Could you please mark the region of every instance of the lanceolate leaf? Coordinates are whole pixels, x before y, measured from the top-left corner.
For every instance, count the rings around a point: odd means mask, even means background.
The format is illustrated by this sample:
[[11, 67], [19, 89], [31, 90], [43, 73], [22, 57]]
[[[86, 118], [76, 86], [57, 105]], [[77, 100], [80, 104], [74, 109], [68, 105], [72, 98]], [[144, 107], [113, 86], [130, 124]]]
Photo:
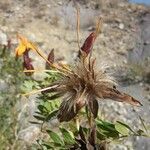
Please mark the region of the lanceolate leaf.
[[60, 128], [60, 130], [64, 139], [64, 142], [71, 145], [74, 144], [75, 144], [75, 138], [72, 132], [64, 128]]
[[44, 116], [34, 115], [33, 116], [37, 119], [43, 121], [45, 120], [45, 117]]
[[111, 124], [111, 123], [100, 120], [96, 120], [97, 128], [99, 133], [98, 134], [99, 138], [101, 139], [102, 137], [102, 139], [106, 137], [109, 138], [109, 137], [118, 138], [119, 137], [119, 133], [115, 128], [114, 124]]
[[46, 121], [49, 121], [50, 120], [57, 115], [58, 110], [54, 110], [56, 111], [53, 111], [46, 117]]
[[120, 134], [125, 135], [123, 136], [129, 135], [129, 129], [126, 127], [127, 126], [119, 122], [116, 122], [115, 127], [115, 128]]
[[47, 130], [47, 132], [53, 141], [53, 142], [62, 146], [64, 145], [64, 143], [60, 136], [61, 135], [59, 135], [56, 133], [50, 130]]
[[123, 126], [124, 126], [132, 132], [136, 134], [135, 132], [131, 127], [124, 123], [119, 121], [116, 122], [120, 124]]
[[93, 126], [90, 130], [90, 132], [89, 139], [88, 139], [90, 144], [93, 146], [95, 146], [96, 140], [96, 126]]

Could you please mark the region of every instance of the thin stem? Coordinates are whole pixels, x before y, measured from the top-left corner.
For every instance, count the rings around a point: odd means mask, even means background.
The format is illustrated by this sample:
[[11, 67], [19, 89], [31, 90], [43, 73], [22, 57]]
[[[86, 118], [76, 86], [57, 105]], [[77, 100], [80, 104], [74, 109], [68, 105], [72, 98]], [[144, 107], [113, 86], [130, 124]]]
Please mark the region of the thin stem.
[[66, 67], [64, 71], [64, 69], [59, 67], [54, 64], [53, 64], [48, 60], [47, 59], [41, 51], [37, 48], [36, 47], [36, 52], [49, 64], [52, 68], [57, 70], [58, 71], [62, 74], [66, 76], [65, 72], [66, 74], [66, 72], [72, 74], [72, 72], [68, 69]]
[[78, 6], [76, 6], [77, 16], [77, 24], [76, 28], [77, 32], [77, 40], [79, 51], [80, 49], [80, 41], [79, 34], [80, 30], [79, 32], [80, 28], [80, 10]]
[[55, 88], [59, 85], [54, 85], [54, 86], [41, 89], [37, 90], [34, 90], [32, 91], [21, 95], [24, 96], [28, 96], [29, 95], [38, 93], [44, 91], [54, 88]]
[[59, 71], [55, 70], [50, 70], [42, 69], [38, 69], [36, 70], [25, 70], [22, 72], [46, 72], [59, 73]]
[[52, 68], [57, 70], [61, 72], [60, 73], [64, 74], [67, 70], [67, 72], [70, 71], [66, 69], [66, 70], [63, 69], [59, 67], [54, 64], [53, 64], [48, 60], [47, 59], [44, 55], [42, 51], [41, 51], [37, 48], [36, 47], [36, 52], [49, 64]]
[[100, 17], [97, 22], [96, 24], [96, 28], [95, 33], [97, 37], [100, 32], [101, 32], [103, 21], [104, 20]]

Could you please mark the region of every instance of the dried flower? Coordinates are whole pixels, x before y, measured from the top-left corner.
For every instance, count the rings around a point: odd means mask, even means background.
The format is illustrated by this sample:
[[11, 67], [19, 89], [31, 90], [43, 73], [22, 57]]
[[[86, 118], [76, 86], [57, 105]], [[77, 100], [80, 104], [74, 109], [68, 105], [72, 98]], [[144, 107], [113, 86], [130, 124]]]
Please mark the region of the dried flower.
[[91, 113], [92, 113], [94, 118], [96, 118], [98, 113], [98, 100], [107, 99], [111, 99], [115, 101], [124, 102], [137, 106], [142, 104], [141, 103], [129, 95], [126, 94], [118, 91], [118, 90], [114, 88], [115, 82], [111, 77], [107, 74], [105, 69], [103, 69], [103, 66], [99, 66], [102, 67], [98, 69], [95, 64], [95, 59], [93, 60], [89, 57], [82, 59], [82, 56], [81, 58], [70, 72], [67, 73], [67, 75], [63, 76], [63, 74], [60, 80], [53, 84], [55, 87], [48, 91], [51, 92], [55, 92], [56, 95], [57, 93], [57, 97], [61, 97], [62, 98], [62, 102], [59, 109], [58, 114], [58, 118], [60, 122], [65, 121], [69, 121], [75, 117], [79, 111], [83, 106], [86, 106]]

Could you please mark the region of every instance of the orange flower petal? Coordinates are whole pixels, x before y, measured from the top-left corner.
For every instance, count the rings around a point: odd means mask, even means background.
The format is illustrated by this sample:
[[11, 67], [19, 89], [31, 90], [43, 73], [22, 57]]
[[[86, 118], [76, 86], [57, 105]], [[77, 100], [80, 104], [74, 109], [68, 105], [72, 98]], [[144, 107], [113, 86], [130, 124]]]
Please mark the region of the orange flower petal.
[[20, 41], [19, 45], [18, 46], [15, 51], [16, 51], [16, 57], [21, 56], [25, 51], [30, 50], [36, 50], [37, 49], [35, 45], [31, 42], [27, 40], [28, 39], [20, 35], [17, 35], [17, 37]]
[[15, 52], [16, 50], [16, 57], [21, 56], [26, 50], [26, 46], [21, 43], [20, 43], [16, 49]]

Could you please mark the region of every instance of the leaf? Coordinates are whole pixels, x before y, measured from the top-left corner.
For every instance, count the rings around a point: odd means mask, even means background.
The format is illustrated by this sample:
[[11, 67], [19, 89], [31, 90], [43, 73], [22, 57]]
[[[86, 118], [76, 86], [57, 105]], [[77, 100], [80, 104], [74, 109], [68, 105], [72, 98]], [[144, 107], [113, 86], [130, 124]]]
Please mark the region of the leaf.
[[86, 143], [85, 133], [83, 132], [83, 128], [84, 127], [80, 126], [79, 131], [79, 133], [81, 140], [85, 142]]
[[89, 139], [88, 137], [89, 143], [93, 146], [94, 146], [96, 142], [96, 126], [94, 125], [90, 130]]
[[24, 81], [24, 83], [21, 87], [21, 89], [24, 93], [29, 92], [36, 88], [39, 88], [39, 86], [37, 82], [35, 81], [28, 80]]
[[100, 120], [96, 120], [97, 127], [98, 131], [100, 134], [99, 133], [100, 138], [105, 137], [110, 138], [108, 137], [118, 138], [119, 137], [119, 133], [118, 132], [115, 128], [114, 124], [104, 121]]
[[129, 131], [128, 127], [124, 124], [120, 122], [116, 122], [115, 127], [115, 128], [120, 134], [125, 135], [123, 136], [129, 135]]
[[121, 124], [127, 128], [131, 131], [136, 134], [135, 132], [131, 127], [124, 123], [120, 121], [116, 121]]
[[46, 117], [46, 121], [49, 121], [50, 120], [57, 115], [58, 111], [59, 110], [55, 110], [53, 111]]
[[61, 96], [61, 94], [57, 93], [51, 96], [46, 97], [49, 99], [47, 100], [55, 100]]
[[34, 121], [29, 121], [29, 123], [34, 124], [41, 124], [41, 123]]
[[45, 101], [43, 105], [47, 110], [49, 112], [53, 111], [57, 109], [59, 105], [57, 104], [60, 102], [56, 101], [46, 101], [46, 103]]
[[72, 132], [64, 128], [60, 128], [60, 130], [64, 139], [64, 142], [71, 145], [75, 144], [75, 138]]
[[106, 135], [102, 133], [98, 130], [97, 131], [97, 138], [101, 141], [102, 140], [104, 140], [108, 137]]
[[116, 131], [114, 124], [110, 123], [106, 121], [100, 120], [96, 120], [97, 126], [99, 126], [101, 129], [106, 130], [112, 131]]
[[46, 106], [41, 105], [37, 105], [39, 106], [37, 107], [41, 113], [43, 113], [47, 111], [48, 110], [44, 107]]
[[43, 121], [45, 120], [45, 117], [41, 116], [33, 115], [36, 119]]
[[56, 133], [50, 130], [47, 130], [47, 132], [53, 141], [53, 142], [62, 146], [64, 145], [64, 143], [62, 139], [59, 137], [61, 136]]

